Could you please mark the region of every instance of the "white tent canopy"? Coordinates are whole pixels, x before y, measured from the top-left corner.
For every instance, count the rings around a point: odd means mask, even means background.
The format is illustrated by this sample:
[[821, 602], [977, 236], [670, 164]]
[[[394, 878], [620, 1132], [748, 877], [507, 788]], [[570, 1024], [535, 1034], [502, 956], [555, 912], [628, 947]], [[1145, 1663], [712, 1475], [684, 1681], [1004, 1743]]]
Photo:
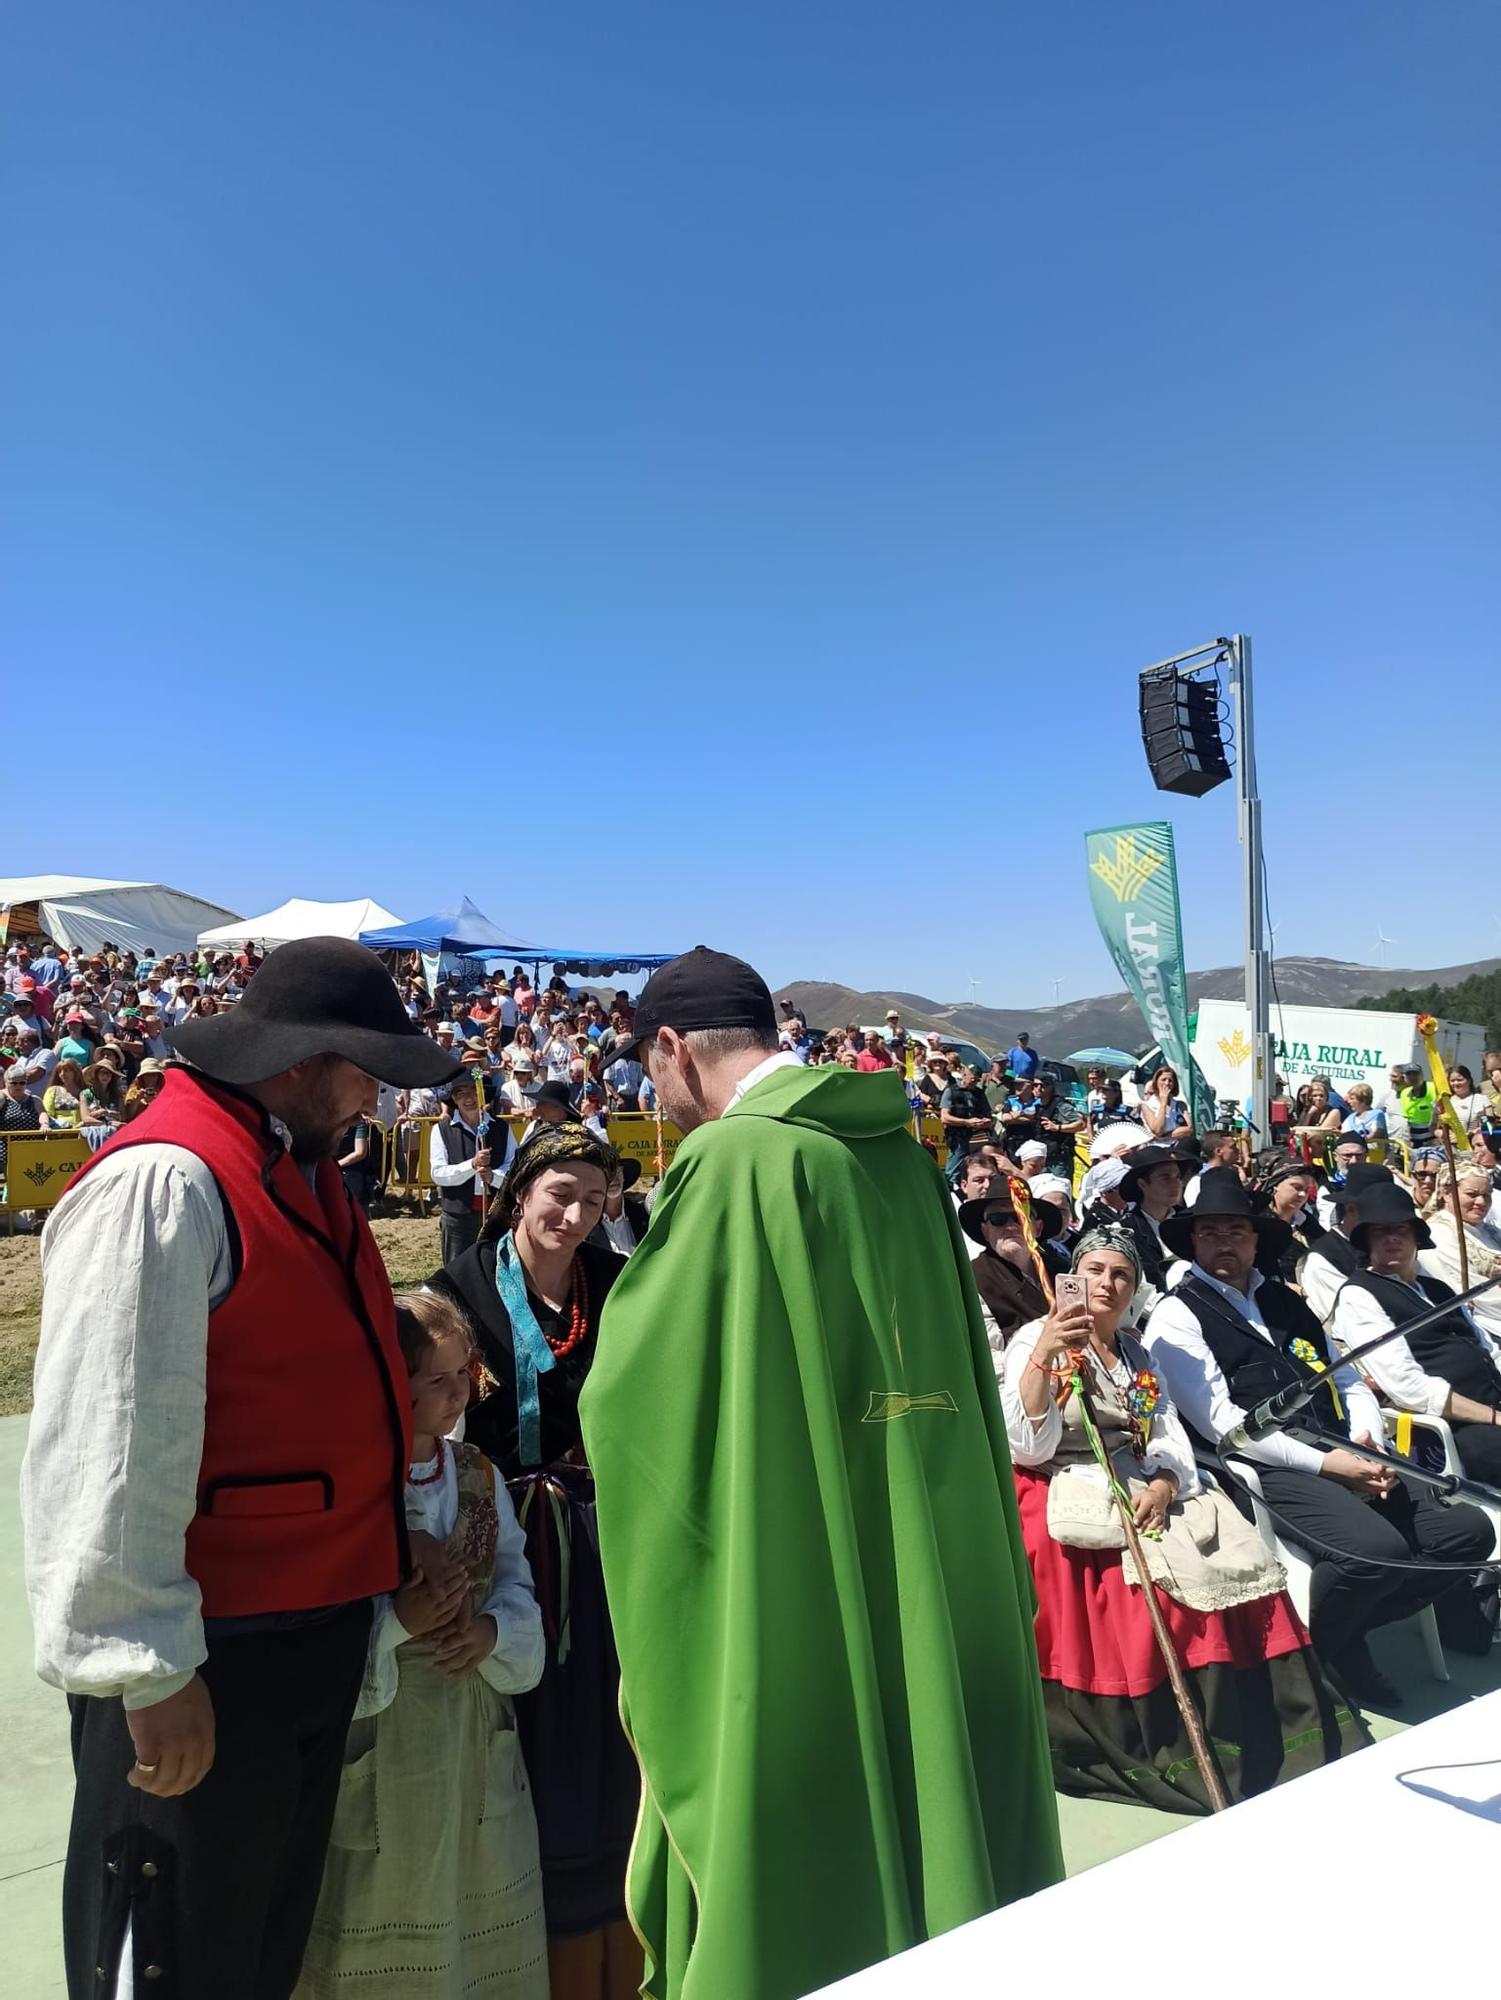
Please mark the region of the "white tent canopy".
[[204, 926], [234, 916], [228, 909], [159, 884], [54, 875], [27, 878], [0, 878], [0, 910], [6, 913], [10, 936], [37, 930], [68, 950], [92, 952], [109, 943], [142, 956], [150, 949], [158, 953], [191, 950]]
[[272, 910], [199, 932], [196, 943], [212, 949], [229, 948], [248, 943], [267, 951], [294, 939], [324, 935], [356, 940], [362, 931], [390, 926], [400, 921], [377, 902], [367, 899], [327, 902], [293, 898]]

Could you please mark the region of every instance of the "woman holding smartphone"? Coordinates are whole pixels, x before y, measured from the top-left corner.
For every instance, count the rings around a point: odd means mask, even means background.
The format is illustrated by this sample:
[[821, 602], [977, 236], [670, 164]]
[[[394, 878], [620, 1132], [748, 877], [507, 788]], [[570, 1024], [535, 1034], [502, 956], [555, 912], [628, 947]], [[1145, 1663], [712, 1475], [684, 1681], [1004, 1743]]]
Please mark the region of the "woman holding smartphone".
[[[1123, 1568], [1124, 1536], [1090, 1430], [1130, 1500], [1161, 1607], [1233, 1800], [1328, 1761], [1367, 1740], [1359, 1723], [1335, 1705], [1274, 1557], [1226, 1496], [1200, 1478], [1190, 1440], [1141, 1344], [1121, 1326], [1141, 1277], [1139, 1251], [1129, 1231], [1104, 1223], [1081, 1236], [1052, 1312], [1017, 1331], [1005, 1353], [1001, 1387], [1024, 1539], [1038, 1597], [1035, 1627], [1057, 1789], [1199, 1815], [1209, 1809], [1138, 1580]], [[1077, 1375], [1090, 1401], [1089, 1421], [1073, 1384]]]

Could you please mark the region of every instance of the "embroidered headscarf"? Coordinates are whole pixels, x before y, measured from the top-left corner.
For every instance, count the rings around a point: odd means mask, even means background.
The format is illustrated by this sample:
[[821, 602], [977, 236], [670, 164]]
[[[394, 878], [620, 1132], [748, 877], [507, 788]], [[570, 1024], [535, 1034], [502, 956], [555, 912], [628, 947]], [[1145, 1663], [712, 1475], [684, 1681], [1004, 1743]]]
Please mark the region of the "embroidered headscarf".
[[1133, 1265], [1139, 1285], [1142, 1275], [1142, 1262], [1140, 1249], [1131, 1231], [1124, 1226], [1102, 1222], [1087, 1229], [1074, 1246], [1071, 1268], [1076, 1271], [1083, 1257], [1093, 1251], [1107, 1251], [1119, 1254]]
[[528, 1185], [547, 1169], [579, 1161], [597, 1167], [609, 1182], [620, 1168], [619, 1156], [613, 1147], [601, 1141], [581, 1123], [571, 1121], [565, 1124], [541, 1126], [519, 1147], [487, 1213], [480, 1235], [480, 1242], [492, 1241], [506, 1234], [511, 1227], [522, 1195]]

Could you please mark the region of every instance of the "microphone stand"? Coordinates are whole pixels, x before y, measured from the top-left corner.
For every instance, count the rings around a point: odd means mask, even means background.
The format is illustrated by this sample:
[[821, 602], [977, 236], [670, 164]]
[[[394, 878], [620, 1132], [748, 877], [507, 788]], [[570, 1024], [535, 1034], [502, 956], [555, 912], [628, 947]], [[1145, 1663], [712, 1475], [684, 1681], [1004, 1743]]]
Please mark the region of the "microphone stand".
[[1342, 1355], [1332, 1367], [1265, 1399], [1246, 1415], [1245, 1420], [1220, 1438], [1220, 1452], [1240, 1449], [1282, 1428], [1324, 1388], [1330, 1386], [1335, 1368], [1356, 1364], [1367, 1355], [1398, 1338], [1426, 1329], [1501, 1282], [1500, 1272], [1406, 1322], [1396, 1324], [1379, 1335]]
[[1420, 1486], [1442, 1500], [1471, 1499], [1494, 1509], [1501, 1503], [1501, 1490], [1454, 1473], [1430, 1471], [1405, 1459], [1396, 1459], [1377, 1447], [1368, 1447], [1310, 1425], [1305, 1428], [1297, 1427], [1303, 1437], [1325, 1449], [1340, 1449], [1394, 1471], [1405, 1481]]

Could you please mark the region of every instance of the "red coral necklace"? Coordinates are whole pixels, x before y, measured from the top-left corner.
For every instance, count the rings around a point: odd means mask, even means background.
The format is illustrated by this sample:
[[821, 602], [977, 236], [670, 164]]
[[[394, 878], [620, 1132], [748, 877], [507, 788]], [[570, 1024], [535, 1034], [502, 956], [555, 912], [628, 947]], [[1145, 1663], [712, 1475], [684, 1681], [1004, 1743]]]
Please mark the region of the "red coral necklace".
[[557, 1339], [543, 1327], [548, 1346], [555, 1358], [564, 1358], [579, 1346], [588, 1333], [588, 1297], [587, 1282], [581, 1260], [576, 1254], [571, 1267], [569, 1326], [567, 1335]]
[[409, 1471], [409, 1483], [415, 1486], [424, 1486], [435, 1483], [443, 1477], [445, 1463], [445, 1447], [443, 1438], [439, 1437], [437, 1441], [435, 1468], [432, 1473], [420, 1477]]

